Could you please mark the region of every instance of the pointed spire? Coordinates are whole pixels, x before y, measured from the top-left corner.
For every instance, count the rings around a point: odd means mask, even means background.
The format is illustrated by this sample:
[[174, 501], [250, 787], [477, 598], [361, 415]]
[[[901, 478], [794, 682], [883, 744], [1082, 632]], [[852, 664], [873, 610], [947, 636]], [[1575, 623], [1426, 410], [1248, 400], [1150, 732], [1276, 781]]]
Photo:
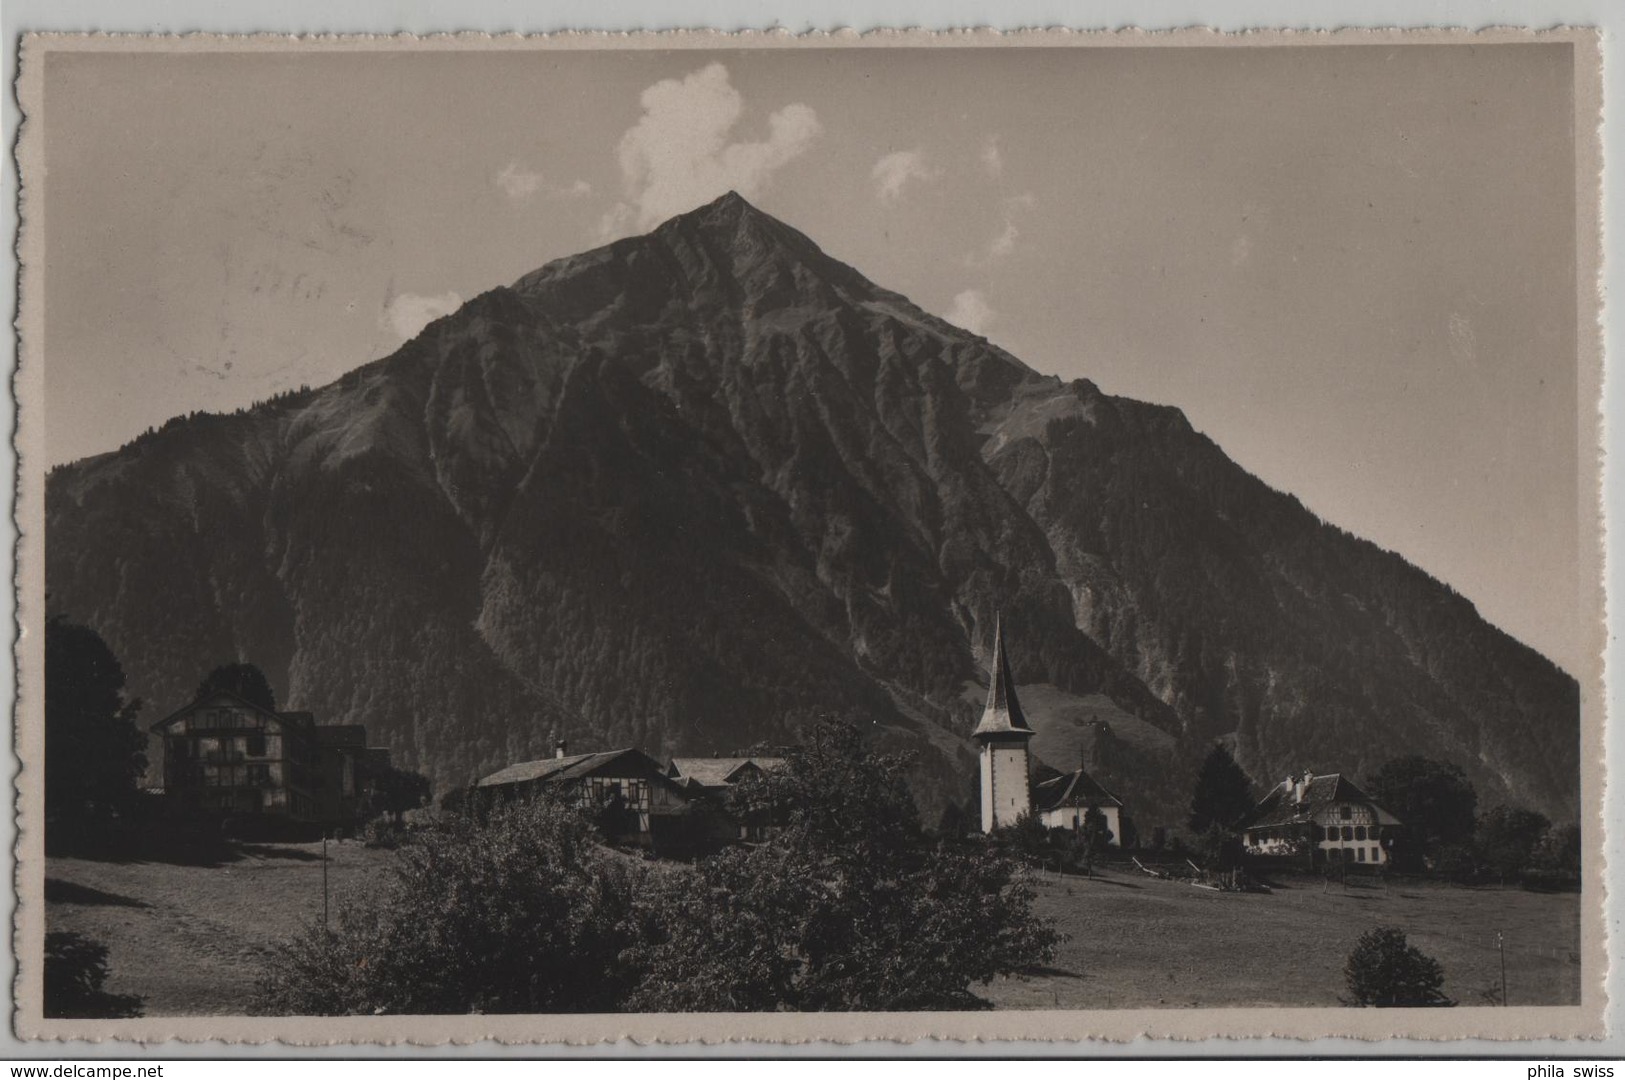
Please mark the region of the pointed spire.
[[1001, 734], [1034, 734], [1026, 721], [1019, 702], [1002, 638], [1002, 612], [996, 618], [994, 655], [991, 667], [989, 694], [982, 718], [973, 733], [973, 738]]

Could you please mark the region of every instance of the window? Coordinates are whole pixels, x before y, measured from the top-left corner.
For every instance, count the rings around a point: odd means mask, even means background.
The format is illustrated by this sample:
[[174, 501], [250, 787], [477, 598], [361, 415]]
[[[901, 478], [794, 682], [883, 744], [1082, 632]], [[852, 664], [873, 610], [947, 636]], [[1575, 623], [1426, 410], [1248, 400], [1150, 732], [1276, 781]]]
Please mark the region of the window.
[[1354, 839], [1362, 841], [1367, 840], [1367, 831], [1365, 826], [1354, 826]]
[[1341, 838], [1345, 841], [1353, 840], [1353, 827], [1345, 825], [1341, 827]]
[[1357, 860], [1362, 863], [1366, 861], [1367, 855], [1366, 848], [1362, 847], [1357, 849]]
[[257, 757], [263, 757], [266, 753], [266, 740], [264, 734], [250, 734], [246, 740], [246, 752], [248, 756]]
[[270, 782], [269, 766], [262, 764], [251, 764], [246, 767], [247, 781], [250, 785], [264, 785]]
[[1342, 820], [1351, 820], [1353, 815], [1352, 807], [1345, 804], [1339, 808], [1339, 815]]

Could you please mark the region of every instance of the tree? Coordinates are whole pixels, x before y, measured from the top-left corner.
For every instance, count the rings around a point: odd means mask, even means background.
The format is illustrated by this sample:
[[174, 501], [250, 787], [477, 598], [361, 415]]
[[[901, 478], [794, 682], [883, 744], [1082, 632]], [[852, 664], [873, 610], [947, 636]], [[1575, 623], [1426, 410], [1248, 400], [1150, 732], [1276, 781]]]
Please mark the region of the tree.
[[257, 1009], [265, 1013], [310, 1015], [428, 1014], [611, 1011], [622, 1006], [633, 976], [618, 959], [632, 939], [631, 911], [637, 872], [598, 847], [593, 829], [575, 812], [546, 798], [493, 807], [479, 815], [449, 815], [424, 830], [414, 844], [398, 849], [394, 873], [377, 890], [341, 903], [332, 926], [314, 925], [272, 953], [258, 986]]
[[270, 712], [276, 712], [275, 695], [267, 678], [257, 666], [250, 663], [229, 663], [217, 667], [210, 672], [199, 685], [193, 700], [199, 700], [211, 694], [222, 691], [231, 693], [251, 704]]
[[1536, 848], [1550, 828], [1550, 821], [1536, 811], [1502, 805], [1492, 808], [1480, 817], [1475, 838], [1480, 858], [1505, 881], [1508, 877], [1515, 878], [1532, 865]]
[[1453, 1004], [1442, 993], [1444, 977], [1441, 965], [1409, 944], [1403, 931], [1394, 927], [1378, 927], [1364, 933], [1346, 959], [1345, 972], [1351, 1005], [1390, 1007], [1421, 1007]]
[[1215, 744], [1200, 768], [1191, 801], [1188, 823], [1190, 830], [1199, 837], [1215, 826], [1228, 829], [1252, 810], [1255, 804], [1249, 778], [1223, 744]]
[[147, 737], [135, 724], [142, 702], [124, 699], [125, 676], [117, 659], [100, 636], [89, 628], [54, 617], [45, 626], [45, 792], [47, 811], [55, 816], [84, 818], [104, 815], [129, 805], [148, 762], [144, 753]]
[[999, 849], [1027, 865], [1038, 867], [1054, 860], [1056, 856], [1050, 833], [1039, 818], [1029, 813], [1022, 813], [1013, 824], [997, 828], [992, 835], [992, 839]]
[[731, 850], [701, 863], [693, 874], [654, 875], [642, 906], [643, 940], [628, 961], [645, 974], [628, 1005], [644, 1010], [886, 1010], [979, 1007], [969, 987], [1051, 958], [1059, 935], [1032, 911], [1033, 890], [1016, 877], [1016, 866], [986, 845], [929, 845], [922, 834], [904, 777], [907, 758], [869, 753], [854, 726], [827, 722], [813, 731], [806, 746], [791, 752], [783, 769], [744, 783], [737, 795], [749, 809], [771, 809], [786, 826], [768, 843], [749, 850]]
[[1577, 824], [1553, 825], [1541, 839], [1533, 854], [1533, 865], [1545, 875], [1567, 880], [1578, 879], [1582, 864], [1581, 830]]
[[1081, 826], [1081, 837], [1088, 853], [1092, 856], [1103, 854], [1114, 839], [1114, 835], [1110, 829], [1105, 815], [1098, 807], [1088, 807]]
[[373, 787], [376, 809], [389, 813], [395, 822], [399, 825], [405, 812], [428, 805], [432, 797], [432, 785], [430, 779], [421, 774], [389, 766], [378, 771], [373, 777]]
[[940, 816], [936, 832], [939, 839], [956, 842], [962, 840], [973, 828], [964, 807], [957, 801], [950, 800]]
[[1399, 817], [1404, 826], [1405, 842], [1418, 856], [1436, 859], [1445, 848], [1470, 842], [1474, 834], [1477, 798], [1475, 789], [1459, 767], [1413, 755], [1390, 760], [1368, 778], [1366, 789], [1375, 801]]

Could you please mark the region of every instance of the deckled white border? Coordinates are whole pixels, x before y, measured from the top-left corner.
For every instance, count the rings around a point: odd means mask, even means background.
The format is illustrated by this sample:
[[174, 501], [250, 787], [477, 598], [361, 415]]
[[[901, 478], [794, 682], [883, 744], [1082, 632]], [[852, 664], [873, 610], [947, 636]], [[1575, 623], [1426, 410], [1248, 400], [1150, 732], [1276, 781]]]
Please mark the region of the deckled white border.
[[[1604, 1004], [1603, 869], [1601, 829], [1589, 828], [1582, 924], [1582, 1003], [1577, 1007], [1427, 1010], [1249, 1009], [889, 1014], [770, 1014], [411, 1018], [143, 1018], [125, 1021], [45, 1021], [38, 1019], [38, 967], [20, 971], [18, 1033], [29, 1037], [65, 1039], [280, 1041], [299, 1046], [347, 1042], [425, 1045], [477, 1042], [588, 1044], [625, 1038], [641, 1043], [783, 1042], [885, 1040], [1045, 1040], [1238, 1037], [1467, 1038], [1509, 1039], [1599, 1037]], [[1594, 31], [1564, 29], [1538, 32], [1502, 27], [1476, 31], [1444, 29], [1307, 31], [1119, 30], [930, 31], [910, 30], [792, 34], [782, 31], [621, 33], [366, 35], [37, 35], [25, 39], [17, 91], [25, 113], [37, 117], [44, 51], [321, 51], [953, 47], [1243, 47], [1564, 41], [1576, 44], [1576, 74], [1580, 289], [1580, 406], [1596, 423], [1582, 425], [1582, 461], [1597, 465], [1598, 513], [1581, 518], [1588, 565], [1595, 551], [1596, 670], [1578, 674], [1582, 688], [1582, 804], [1599, 808], [1590, 824], [1601, 822], [1603, 767], [1602, 740], [1601, 372], [1600, 303], [1596, 285], [1600, 251], [1599, 198], [1600, 38]], [[42, 605], [37, 524], [43, 519], [43, 475], [29, 469], [29, 461], [45, 461], [37, 409], [43, 382], [36, 349], [44, 299], [29, 272], [45, 248], [44, 222], [29, 218], [30, 186], [40, 183], [42, 130], [38, 119], [24, 123], [18, 153], [21, 174], [21, 350], [14, 391], [20, 404], [16, 442], [19, 460], [19, 621], [35, 628]], [[37, 818], [42, 778], [26, 763], [40, 761], [39, 705], [28, 695], [41, 665], [38, 635], [25, 632], [19, 641], [18, 756], [26, 765], [19, 780], [18, 896], [43, 896], [42, 840], [30, 823]], [[17, 905], [18, 955], [37, 955], [43, 932], [43, 903]]]

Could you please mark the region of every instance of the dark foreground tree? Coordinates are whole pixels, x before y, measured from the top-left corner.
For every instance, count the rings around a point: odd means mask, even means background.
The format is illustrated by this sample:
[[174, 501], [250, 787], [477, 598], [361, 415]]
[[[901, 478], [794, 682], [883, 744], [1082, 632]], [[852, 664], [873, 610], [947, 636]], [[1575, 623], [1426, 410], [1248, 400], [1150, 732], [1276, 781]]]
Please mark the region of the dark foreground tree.
[[1475, 789], [1458, 766], [1413, 755], [1390, 760], [1368, 778], [1366, 789], [1374, 800], [1397, 816], [1404, 824], [1404, 844], [1418, 860], [1425, 857], [1436, 862], [1445, 849], [1470, 843], [1474, 835], [1477, 798]]
[[1394, 927], [1378, 927], [1364, 933], [1347, 958], [1345, 969], [1350, 1005], [1389, 1007], [1420, 1007], [1452, 1004], [1442, 993], [1444, 977], [1441, 965], [1409, 944], [1403, 931]]
[[613, 1011], [620, 1008], [629, 990], [628, 974], [618, 959], [630, 942], [634, 868], [599, 847], [592, 829], [577, 814], [546, 799], [493, 808], [478, 816], [449, 815], [399, 851], [393, 875], [371, 895], [340, 905], [332, 927], [313, 926], [272, 954], [259, 985], [257, 1010], [277, 1014], [328, 1015], [402, 1013], [428, 1014]]
[[193, 700], [201, 699], [213, 693], [223, 691], [231, 693], [256, 706], [270, 712], [277, 711], [274, 692], [266, 676], [256, 665], [249, 663], [229, 663], [217, 667], [209, 673], [199, 685]]
[[1016, 866], [985, 845], [931, 846], [922, 834], [905, 780], [906, 758], [869, 753], [854, 726], [831, 722], [814, 731], [806, 747], [792, 752], [783, 769], [742, 785], [737, 797], [746, 809], [772, 812], [785, 826], [772, 842], [750, 850], [733, 850], [700, 864], [695, 874], [658, 878], [644, 903], [643, 942], [629, 955], [631, 965], [645, 974], [628, 1004], [642, 1010], [894, 1010], [980, 1007], [970, 987], [1052, 958], [1059, 935], [1032, 911], [1033, 890], [1017, 878]]
[[1200, 768], [1191, 800], [1188, 824], [1192, 833], [1200, 837], [1216, 826], [1227, 830], [1256, 806], [1249, 778], [1223, 744], [1215, 744]]
[[45, 936], [43, 966], [43, 1015], [47, 1018], [126, 1018], [142, 1015], [142, 1000], [139, 996], [110, 993], [102, 989], [109, 974], [108, 949], [100, 943], [73, 932], [51, 932]]
[[146, 764], [146, 735], [135, 724], [142, 703], [124, 698], [125, 677], [117, 658], [95, 630], [56, 618], [46, 623], [45, 642], [45, 797], [48, 812], [60, 817], [81, 818], [103, 815], [126, 805], [133, 799]]

